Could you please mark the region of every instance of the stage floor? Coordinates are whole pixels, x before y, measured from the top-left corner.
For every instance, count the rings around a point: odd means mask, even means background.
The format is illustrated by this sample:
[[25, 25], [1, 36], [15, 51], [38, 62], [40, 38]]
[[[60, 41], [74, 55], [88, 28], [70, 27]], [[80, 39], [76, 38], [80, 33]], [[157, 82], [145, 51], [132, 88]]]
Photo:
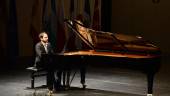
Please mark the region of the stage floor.
[[[63, 91], [58, 91], [52, 95], [55, 96], [146, 96], [147, 88], [147, 84], [146, 75], [140, 72], [132, 70], [115, 68], [101, 69], [103, 68], [89, 68], [87, 71], [86, 79], [87, 89], [82, 91], [81, 87], [82, 87], [80, 83], [80, 76], [79, 72], [77, 72], [69, 90]], [[48, 92], [46, 88], [27, 89], [27, 87], [30, 87], [30, 77], [29, 71], [28, 71], [24, 68], [12, 68], [14, 69], [6, 70], [1, 70], [0, 75], [0, 95], [3, 96], [46, 96], [47, 92]], [[156, 75], [155, 78], [153, 92], [154, 96], [169, 96], [170, 94], [170, 66], [167, 59], [168, 62], [162, 62], [165, 64], [162, 64], [161, 69]], [[46, 78], [44, 77], [39, 77], [35, 79], [35, 86], [38, 87], [45, 84], [46, 82]]]

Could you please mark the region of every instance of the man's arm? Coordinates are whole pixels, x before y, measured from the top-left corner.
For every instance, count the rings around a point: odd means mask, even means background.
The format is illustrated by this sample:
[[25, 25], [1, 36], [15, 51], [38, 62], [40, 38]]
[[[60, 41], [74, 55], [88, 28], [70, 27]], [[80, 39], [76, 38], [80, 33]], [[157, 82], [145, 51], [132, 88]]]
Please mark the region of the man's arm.
[[40, 58], [41, 56], [41, 54], [42, 52], [40, 44], [38, 44], [40, 43], [36, 44], [35, 49], [36, 53]]
[[50, 50], [50, 54], [54, 54], [53, 45], [52, 47], [51, 43], [49, 43]]

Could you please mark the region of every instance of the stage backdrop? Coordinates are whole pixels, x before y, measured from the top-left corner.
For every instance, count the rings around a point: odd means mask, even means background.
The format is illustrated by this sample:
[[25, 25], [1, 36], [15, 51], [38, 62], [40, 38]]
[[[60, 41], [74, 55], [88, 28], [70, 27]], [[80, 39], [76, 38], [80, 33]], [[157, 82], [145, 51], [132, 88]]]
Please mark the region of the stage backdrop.
[[[123, 33], [133, 35], [140, 35], [153, 42], [160, 47], [163, 52], [164, 55], [169, 55], [170, 53], [170, 39], [169, 41], [170, 31], [169, 25], [170, 19], [170, 14], [169, 10], [170, 8], [169, 3], [170, 5], [170, 0], [160, 0], [160, 2], [158, 3], [152, 1], [154, 0], [112, 0], [111, 9], [112, 7], [111, 16], [111, 30], [112, 32]], [[32, 56], [33, 54], [33, 48], [34, 40], [30, 32], [31, 25], [32, 23], [35, 28], [36, 32], [40, 32], [41, 28], [43, 4], [44, 0], [38, 0], [40, 1], [36, 4], [37, 0], [14, 0], [16, 4], [17, 36], [17, 43], [16, 49], [18, 45], [18, 56]], [[0, 50], [4, 50], [0, 53], [7, 54], [7, 37], [8, 37], [6, 33], [9, 27], [7, 23], [8, 23], [9, 17], [9, 2], [12, 0], [1, 0], [0, 3], [0, 16], [1, 14], [0, 21], [1, 19], [0, 26]], [[74, 0], [74, 14], [76, 15], [84, 12], [85, 0]], [[71, 1], [73, 0], [61, 0], [64, 1], [64, 17], [69, 19], [70, 15], [70, 9]], [[95, 1], [97, 0], [89, 0], [90, 6], [90, 16], [92, 21], [93, 21], [94, 11]], [[100, 14], [99, 14], [101, 17], [101, 0], [99, 0], [99, 10]], [[34, 19], [32, 19], [33, 17], [33, 13], [36, 9], [41, 11], [34, 12], [36, 13]], [[66, 31], [66, 39], [68, 34]], [[58, 1], [59, 0], [56, 0], [56, 5]], [[51, 0], [46, 1], [51, 2]], [[34, 5], [38, 5], [34, 7], [33, 7]], [[35, 8], [35, 10], [31, 9]], [[101, 22], [100, 19], [99, 22]]]

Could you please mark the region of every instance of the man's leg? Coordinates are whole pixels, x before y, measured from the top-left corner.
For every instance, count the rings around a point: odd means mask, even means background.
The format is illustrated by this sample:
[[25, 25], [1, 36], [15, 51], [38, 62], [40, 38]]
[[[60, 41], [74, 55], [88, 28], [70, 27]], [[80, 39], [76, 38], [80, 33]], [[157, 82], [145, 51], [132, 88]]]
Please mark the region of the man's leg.
[[47, 69], [47, 85], [48, 89], [52, 91], [53, 89], [54, 77], [54, 71], [49, 69]]

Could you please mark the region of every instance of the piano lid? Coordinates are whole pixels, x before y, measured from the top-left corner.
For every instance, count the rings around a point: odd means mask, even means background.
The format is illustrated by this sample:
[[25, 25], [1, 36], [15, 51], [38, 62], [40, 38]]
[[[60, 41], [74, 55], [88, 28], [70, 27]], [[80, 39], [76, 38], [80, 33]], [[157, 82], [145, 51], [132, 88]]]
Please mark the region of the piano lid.
[[97, 49], [108, 50], [113, 51], [113, 49], [111, 48], [105, 48], [105, 46], [103, 46], [103, 49], [102, 48], [98, 48], [98, 44], [102, 44], [100, 43], [107, 45], [112, 45], [116, 43], [120, 45], [122, 47], [120, 48], [126, 51], [127, 49], [114, 35], [113, 33], [109, 32], [97, 31], [86, 27], [82, 24], [83, 23], [77, 20], [65, 20], [66, 24], [73, 30], [73, 32], [77, 34], [81, 39], [82, 40], [92, 49], [94, 50], [96, 49], [97, 51]]
[[65, 21], [69, 28], [71, 28], [75, 34], [77, 34], [80, 38], [82, 40], [92, 49], [95, 49], [94, 46], [92, 39], [89, 33], [89, 28], [86, 28], [80, 21], [72, 20], [65, 20]]
[[153, 44], [144, 39], [140, 36], [134, 36], [122, 34], [113, 33], [109, 32], [98, 31], [85, 27], [80, 21], [72, 20], [65, 20], [66, 24], [72, 29], [74, 33], [78, 35], [81, 39], [82, 40], [93, 50], [117, 51], [130, 52], [134, 51], [135, 52], [145, 52], [143, 53], [154, 52], [159, 51], [159, 48]]

